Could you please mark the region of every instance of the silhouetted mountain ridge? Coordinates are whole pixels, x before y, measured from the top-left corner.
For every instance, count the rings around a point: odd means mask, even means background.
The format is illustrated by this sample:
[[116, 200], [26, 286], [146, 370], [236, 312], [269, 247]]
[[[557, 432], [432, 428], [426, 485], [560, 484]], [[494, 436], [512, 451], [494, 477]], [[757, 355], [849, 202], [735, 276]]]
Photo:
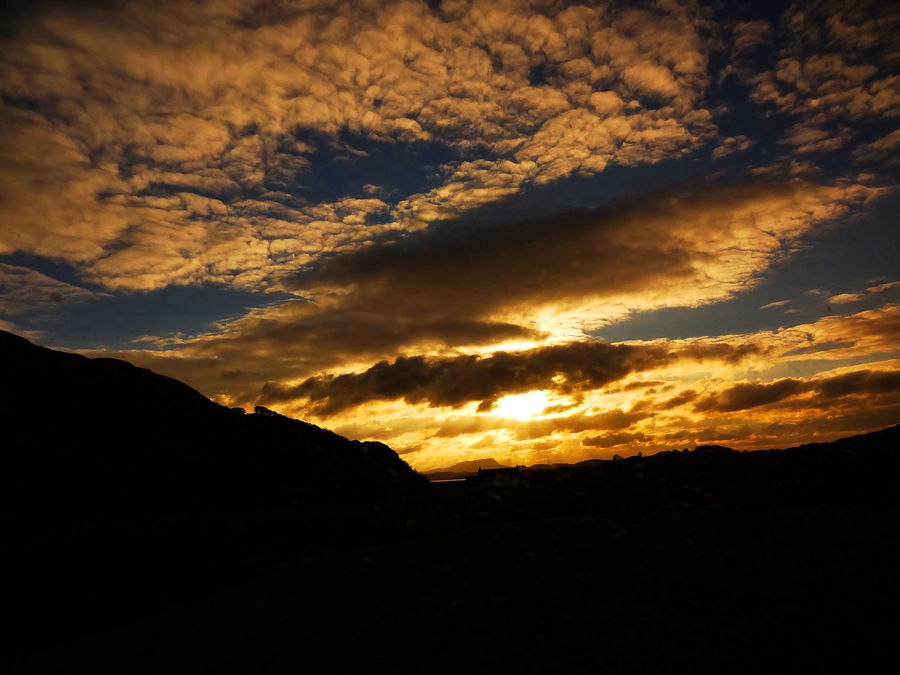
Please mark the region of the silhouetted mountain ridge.
[[260, 408], [252, 415], [220, 406], [182, 382], [114, 358], [93, 358], [38, 347], [18, 336], [0, 330], [0, 367], [5, 377], [0, 403], [4, 418], [4, 498], [11, 505], [67, 504], [69, 508], [97, 509], [280, 504], [331, 495], [375, 494], [417, 485], [422, 479], [384, 443], [351, 441], [319, 427]]
[[459, 462], [450, 466], [432, 470], [425, 472], [429, 479], [434, 480], [460, 478], [478, 473], [479, 469], [490, 469], [509, 468], [492, 458], [478, 459]]

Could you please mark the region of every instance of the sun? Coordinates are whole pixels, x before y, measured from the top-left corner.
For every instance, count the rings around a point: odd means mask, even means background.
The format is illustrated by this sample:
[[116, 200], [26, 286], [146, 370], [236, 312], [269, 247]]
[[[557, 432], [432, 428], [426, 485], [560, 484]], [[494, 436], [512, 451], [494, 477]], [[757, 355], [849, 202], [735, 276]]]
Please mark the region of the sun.
[[537, 416], [545, 409], [549, 402], [546, 391], [535, 390], [522, 394], [507, 395], [499, 399], [491, 412], [498, 417], [509, 418], [520, 420], [527, 420]]

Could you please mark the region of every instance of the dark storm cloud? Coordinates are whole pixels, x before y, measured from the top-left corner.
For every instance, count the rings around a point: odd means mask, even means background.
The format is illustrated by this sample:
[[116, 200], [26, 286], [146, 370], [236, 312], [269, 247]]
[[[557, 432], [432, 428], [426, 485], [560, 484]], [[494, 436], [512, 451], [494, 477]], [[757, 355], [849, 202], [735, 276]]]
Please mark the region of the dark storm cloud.
[[270, 382], [264, 387], [260, 398], [263, 403], [280, 403], [302, 398], [310, 400], [310, 412], [320, 415], [331, 415], [369, 401], [402, 399], [409, 403], [427, 403], [432, 406], [458, 407], [472, 401], [480, 401], [479, 410], [487, 410], [503, 395], [539, 389], [552, 389], [564, 394], [577, 394], [584, 391], [598, 389], [631, 373], [667, 365], [678, 359], [724, 358], [730, 360], [757, 351], [752, 346], [742, 345], [727, 351], [715, 344], [708, 355], [696, 347], [687, 354], [671, 351], [664, 345], [615, 345], [597, 342], [577, 342], [514, 353], [497, 351], [486, 357], [468, 355], [445, 358], [416, 356], [399, 358], [392, 363], [381, 362], [361, 373], [313, 377], [295, 386], [285, 386]]

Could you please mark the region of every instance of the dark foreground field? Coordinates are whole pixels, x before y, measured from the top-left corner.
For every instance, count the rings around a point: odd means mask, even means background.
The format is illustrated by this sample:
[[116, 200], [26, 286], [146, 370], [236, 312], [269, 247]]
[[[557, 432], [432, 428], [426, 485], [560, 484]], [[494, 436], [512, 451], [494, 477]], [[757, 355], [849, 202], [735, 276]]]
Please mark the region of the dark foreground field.
[[[206, 561], [217, 581], [205, 577], [187, 541], [181, 571], [176, 550], [151, 563], [130, 559], [106, 561], [108, 575], [88, 572], [81, 583], [97, 585], [94, 605], [70, 608], [63, 628], [74, 635], [20, 655], [15, 673], [337, 673], [370, 672], [436, 673], [495, 672], [796, 672], [855, 671], [893, 653], [900, 596], [897, 508], [883, 504], [740, 509], [689, 508], [562, 515], [552, 518], [477, 518], [437, 533], [416, 534], [413, 518], [408, 535], [363, 533], [346, 511], [348, 533], [356, 527], [356, 542], [333, 535], [330, 542], [291, 551], [270, 549], [269, 560], [222, 576], [225, 559]], [[169, 597], [151, 616], [134, 616], [134, 604], [149, 603], [156, 592]], [[448, 491], [474, 490], [470, 485], [434, 486], [438, 501], [461, 499]], [[36, 597], [50, 627], [55, 619], [54, 599]], [[82, 587], [59, 603], [92, 602], [90, 590]], [[232, 563], [242, 560], [238, 541], [222, 555]], [[103, 585], [117, 587], [122, 606], [104, 595]], [[180, 579], [198, 583], [194, 590], [166, 587]], [[67, 575], [65, 558], [43, 572]], [[80, 614], [95, 627], [78, 626]]]

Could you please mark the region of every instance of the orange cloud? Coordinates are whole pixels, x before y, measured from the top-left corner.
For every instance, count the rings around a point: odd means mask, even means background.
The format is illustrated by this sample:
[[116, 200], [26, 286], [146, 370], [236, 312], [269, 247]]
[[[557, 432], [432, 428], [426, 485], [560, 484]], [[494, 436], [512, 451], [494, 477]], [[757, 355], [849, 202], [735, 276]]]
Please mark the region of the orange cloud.
[[331, 415], [372, 400], [401, 398], [410, 404], [426, 401], [429, 405], [456, 407], [472, 401], [480, 401], [478, 411], [489, 410], [500, 396], [540, 389], [552, 389], [568, 394], [599, 388], [635, 372], [664, 366], [677, 359], [702, 359], [712, 358], [735, 362], [748, 354], [757, 352], [757, 348], [749, 345], [734, 347], [730, 345], [689, 345], [677, 352], [671, 352], [661, 345], [636, 346], [589, 342], [579, 342], [540, 348], [519, 353], [495, 352], [485, 357], [470, 355], [442, 358], [411, 357], [398, 359], [392, 363], [382, 362], [362, 373], [314, 377], [290, 388], [269, 382], [262, 390], [261, 401], [267, 405], [306, 397], [310, 401], [309, 413], [321, 416]]
[[[435, 12], [424, 2], [384, 2], [352, 6], [330, 3], [272, 6], [248, 2], [211, 3], [131, 2], [109, 13], [92, 6], [39, 8], [11, 23], [0, 63], [5, 98], [0, 111], [0, 164], [4, 218], [0, 252], [23, 251], [74, 262], [91, 281], [122, 290], [149, 290], [172, 284], [220, 283], [246, 288], [270, 287], [284, 271], [325, 253], [366, 245], [383, 230], [413, 229], [516, 193], [524, 182], [548, 182], [575, 172], [597, 173], [609, 165], [651, 163], [702, 144], [714, 130], [699, 102], [707, 75], [699, 12], [674, 5], [643, 10], [599, 6], [535, 9], [518, 2], [472, 2]], [[491, 156], [478, 162], [453, 161], [439, 169], [440, 185], [432, 191], [406, 195], [393, 208], [350, 193], [333, 202], [309, 204], [289, 193], [312, 167], [312, 147], [296, 139], [297, 130], [312, 131], [334, 140], [341, 129], [395, 145], [427, 140], [459, 148], [478, 147]], [[357, 226], [375, 209], [388, 213], [385, 225], [374, 230]], [[666, 105], [646, 107], [639, 98], [647, 94], [664, 96]]]
[[841, 214], [852, 205], [873, 197], [878, 192], [861, 186], [819, 187], [800, 181], [785, 183], [749, 183], [647, 196], [639, 203], [617, 204], [596, 212], [554, 217], [551, 224], [543, 219], [507, 226], [451, 221], [399, 240], [322, 259], [285, 281], [289, 288], [317, 298], [319, 312], [344, 316], [365, 314], [374, 307], [395, 317], [432, 317], [442, 315], [522, 325], [530, 329], [562, 335], [619, 320], [630, 312], [669, 306], [692, 306], [730, 296], [738, 286], [749, 284], [794, 239], [819, 223]]
[[859, 293], [845, 293], [832, 296], [827, 299], [827, 302], [835, 304], [845, 304], [859, 301], [868, 296], [890, 290], [894, 288], [900, 287], [900, 281], [895, 281], [871, 286]]
[[[895, 119], [900, 113], [900, 96], [895, 68], [900, 54], [895, 36], [900, 16], [891, 5], [873, 1], [849, 3], [830, 1], [817, 3], [797, 2], [786, 11], [781, 20], [785, 40], [773, 68], [757, 72], [740, 55], [765, 34], [763, 25], [740, 25], [734, 29], [740, 37], [735, 47], [736, 62], [728, 71], [737, 74], [752, 86], [752, 98], [758, 103], [772, 106], [800, 119], [788, 132], [782, 142], [795, 146], [798, 153], [827, 152], [847, 146], [860, 122]], [[878, 156], [878, 147], [854, 153], [858, 159]]]

